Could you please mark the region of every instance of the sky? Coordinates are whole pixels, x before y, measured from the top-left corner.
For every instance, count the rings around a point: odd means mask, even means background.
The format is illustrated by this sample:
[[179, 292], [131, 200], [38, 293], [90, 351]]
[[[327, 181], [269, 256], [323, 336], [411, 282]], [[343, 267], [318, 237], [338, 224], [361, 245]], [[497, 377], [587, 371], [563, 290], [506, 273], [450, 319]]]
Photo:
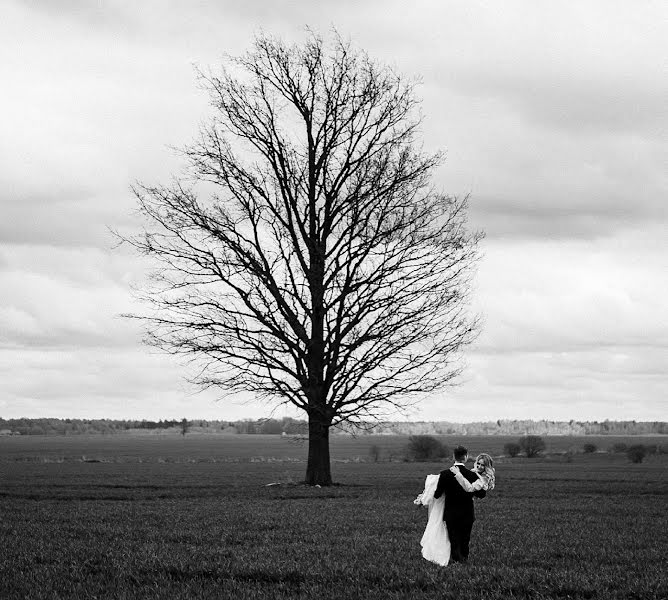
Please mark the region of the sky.
[[438, 189], [453, 195], [471, 194], [470, 225], [486, 233], [474, 286], [472, 309], [483, 317], [483, 330], [464, 356], [466, 367], [458, 386], [424, 398], [416, 408], [394, 420], [483, 421], [501, 419], [599, 420], [668, 420], [668, 149], [668, 3], [597, 0], [583, 2], [505, 1], [353, 1], [156, 0], [4, 0], [0, 16], [0, 418], [41, 417], [135, 419], [235, 419], [300, 415], [246, 398], [220, 400], [220, 393], [199, 391], [187, 382], [188, 366], [143, 345], [141, 327], [119, 315], [141, 310], [130, 289], [144, 279], [148, 265], [129, 251], [117, 248], [109, 230], [130, 231], [139, 224], [130, 187], [134, 182], [166, 183], [185, 166], [174, 149], [188, 144], [210, 112], [206, 94], [198, 88], [194, 66], [217, 69], [224, 54], [238, 55], [248, 50], [259, 30], [293, 42], [304, 41], [306, 26], [326, 36], [333, 26], [357, 47], [409, 77], [420, 77], [425, 149], [446, 151], [446, 159], [433, 178]]

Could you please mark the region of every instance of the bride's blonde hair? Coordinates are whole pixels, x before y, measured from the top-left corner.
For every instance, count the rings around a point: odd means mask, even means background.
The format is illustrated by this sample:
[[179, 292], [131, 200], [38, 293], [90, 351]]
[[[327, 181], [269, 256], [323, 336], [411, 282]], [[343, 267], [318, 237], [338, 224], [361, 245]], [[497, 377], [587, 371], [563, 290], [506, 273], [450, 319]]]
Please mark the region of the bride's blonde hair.
[[479, 474], [487, 479], [488, 486], [488, 490], [494, 489], [495, 485], [495, 470], [493, 466], [494, 462], [492, 458], [489, 454], [483, 453], [477, 456], [474, 463], [482, 462], [484, 468], [484, 472]]

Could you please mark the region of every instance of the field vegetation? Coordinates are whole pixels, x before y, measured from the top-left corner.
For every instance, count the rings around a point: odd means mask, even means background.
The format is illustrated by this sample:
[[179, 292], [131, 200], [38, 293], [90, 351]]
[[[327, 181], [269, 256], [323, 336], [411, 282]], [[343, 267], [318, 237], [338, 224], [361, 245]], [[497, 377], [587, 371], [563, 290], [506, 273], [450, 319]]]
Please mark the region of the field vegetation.
[[[171, 598], [476, 599], [535, 598], [660, 599], [668, 597], [668, 550], [666, 504], [668, 493], [668, 456], [656, 452], [637, 465], [621, 452], [584, 452], [583, 447], [591, 438], [545, 438], [547, 455], [535, 458], [498, 458], [497, 487], [485, 500], [477, 501], [470, 564], [440, 568], [421, 559], [419, 541], [426, 522], [426, 509], [412, 505], [427, 475], [445, 467], [444, 461], [411, 463], [398, 459], [408, 437], [335, 438], [332, 445], [334, 487], [318, 488], [301, 486], [306, 449], [298, 440], [277, 436], [173, 436], [12, 437], [0, 440], [0, 540], [0, 598]], [[509, 437], [443, 439], [450, 448], [463, 441], [473, 454], [484, 450], [500, 456]], [[613, 443], [632, 445], [632, 440], [611, 440], [591, 442], [603, 450]], [[373, 444], [381, 450], [377, 463], [368, 452]]]

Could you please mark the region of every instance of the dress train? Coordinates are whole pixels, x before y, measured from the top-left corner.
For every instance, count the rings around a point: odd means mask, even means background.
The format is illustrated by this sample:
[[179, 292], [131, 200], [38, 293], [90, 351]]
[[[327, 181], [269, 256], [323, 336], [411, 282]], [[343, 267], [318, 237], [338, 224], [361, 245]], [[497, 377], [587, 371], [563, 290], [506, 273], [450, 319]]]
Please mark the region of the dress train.
[[422, 555], [425, 559], [445, 567], [450, 561], [451, 547], [446, 526], [443, 520], [444, 502], [444, 496], [434, 499], [434, 493], [438, 483], [439, 475], [427, 475], [424, 490], [414, 502], [428, 507], [428, 521], [423, 535], [421, 539]]

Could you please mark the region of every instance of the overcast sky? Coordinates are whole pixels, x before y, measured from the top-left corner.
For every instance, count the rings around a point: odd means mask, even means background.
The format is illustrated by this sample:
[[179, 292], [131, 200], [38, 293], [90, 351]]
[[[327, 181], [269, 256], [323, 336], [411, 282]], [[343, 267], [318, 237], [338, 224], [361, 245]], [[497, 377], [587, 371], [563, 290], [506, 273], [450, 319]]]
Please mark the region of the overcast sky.
[[438, 187], [452, 195], [472, 194], [471, 224], [487, 233], [474, 291], [475, 309], [484, 316], [484, 328], [476, 344], [466, 350], [467, 369], [459, 387], [424, 400], [418, 410], [396, 419], [468, 421], [507, 418], [667, 420], [668, 416], [668, 200], [667, 188], [668, 3], [660, 1], [516, 2], [453, 1], [219, 1], [4, 0], [0, 14], [0, 417], [177, 418], [235, 419], [268, 416], [270, 407], [255, 403], [216, 402], [215, 393], [198, 393], [185, 382], [186, 368], [142, 345], [138, 327], [117, 315], [137, 309], [129, 285], [141, 280], [144, 264], [129, 252], [116, 250], [106, 228], [131, 229], [136, 223], [129, 186], [134, 182], [166, 183], [183, 165], [170, 147], [189, 143], [209, 111], [206, 95], [197, 88], [193, 64], [215, 68], [224, 53], [238, 54], [250, 48], [254, 34], [261, 29], [290, 41], [303, 41], [306, 25], [325, 34], [332, 25], [359, 47], [408, 76], [420, 76], [425, 147], [445, 150], [448, 158], [435, 177]]

